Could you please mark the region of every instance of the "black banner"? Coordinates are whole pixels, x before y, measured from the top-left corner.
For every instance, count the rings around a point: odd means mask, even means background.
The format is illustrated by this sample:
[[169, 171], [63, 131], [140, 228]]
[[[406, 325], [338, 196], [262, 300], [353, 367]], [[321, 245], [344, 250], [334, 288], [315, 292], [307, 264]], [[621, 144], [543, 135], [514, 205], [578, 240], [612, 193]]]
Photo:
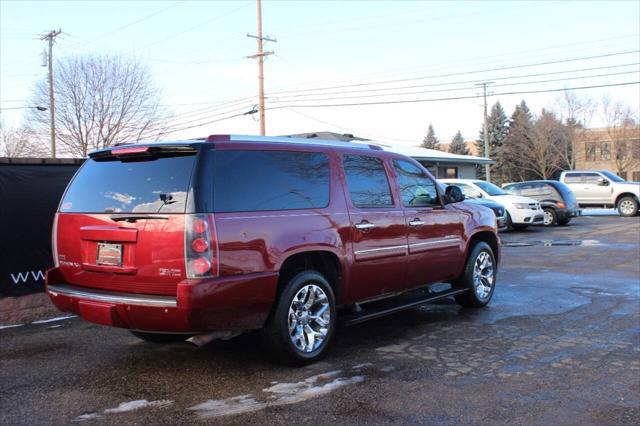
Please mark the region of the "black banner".
[[[22, 164], [14, 160], [0, 163], [0, 297], [17, 296], [44, 291], [44, 272], [52, 266], [51, 241], [52, 222], [60, 199], [67, 185], [80, 165], [78, 160], [73, 164], [57, 164], [56, 160], [44, 161], [40, 160], [42, 164]], [[74, 163], [73, 159], [66, 162]]]

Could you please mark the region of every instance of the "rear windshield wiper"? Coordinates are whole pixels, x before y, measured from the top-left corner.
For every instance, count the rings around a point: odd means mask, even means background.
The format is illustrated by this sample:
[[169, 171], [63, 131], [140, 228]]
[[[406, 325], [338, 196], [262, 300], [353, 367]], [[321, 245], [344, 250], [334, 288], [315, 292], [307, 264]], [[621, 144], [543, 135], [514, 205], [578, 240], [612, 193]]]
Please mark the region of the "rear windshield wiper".
[[164, 220], [168, 220], [169, 216], [163, 216], [152, 214], [119, 214], [110, 216], [111, 220], [116, 222], [120, 221], [124, 221], [132, 223], [138, 221], [136, 220], [151, 219]]

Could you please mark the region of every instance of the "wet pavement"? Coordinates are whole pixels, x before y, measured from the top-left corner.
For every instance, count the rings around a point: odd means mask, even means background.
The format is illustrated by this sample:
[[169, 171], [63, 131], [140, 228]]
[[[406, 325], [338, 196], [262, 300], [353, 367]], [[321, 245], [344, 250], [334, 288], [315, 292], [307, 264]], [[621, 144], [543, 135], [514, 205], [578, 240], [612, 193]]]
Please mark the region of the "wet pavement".
[[640, 424], [640, 218], [580, 217], [569, 226], [501, 234], [505, 244], [496, 292], [489, 308], [465, 311], [450, 301], [421, 307], [338, 331], [331, 354], [322, 362], [302, 368], [285, 368], [268, 362], [251, 334], [226, 342], [216, 342], [199, 349], [186, 344], [157, 345], [141, 342], [124, 330], [95, 326], [76, 318], [0, 330], [0, 424], [56, 424], [78, 422], [113, 424], [168, 424], [202, 422], [228, 424], [258, 423], [353, 424], [407, 423], [470, 424]]

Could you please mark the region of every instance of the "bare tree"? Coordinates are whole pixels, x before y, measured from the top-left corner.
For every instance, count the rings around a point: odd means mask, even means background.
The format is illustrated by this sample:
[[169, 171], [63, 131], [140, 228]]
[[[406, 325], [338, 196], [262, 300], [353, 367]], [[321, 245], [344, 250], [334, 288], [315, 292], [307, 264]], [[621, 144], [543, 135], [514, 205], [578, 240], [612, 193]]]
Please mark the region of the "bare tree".
[[[85, 157], [89, 151], [124, 142], [134, 143], [144, 139], [155, 139], [162, 129], [163, 115], [159, 105], [159, 93], [152, 83], [150, 74], [146, 67], [136, 59], [120, 56], [91, 55], [66, 58], [57, 61], [54, 86], [56, 106], [56, 139], [63, 152], [76, 156]], [[41, 81], [36, 86], [34, 93], [34, 101], [36, 105], [49, 103], [48, 81]], [[32, 113], [29, 117], [29, 121], [33, 128], [44, 133], [49, 127], [49, 116]]]
[[613, 102], [608, 95], [604, 95], [602, 102], [602, 117], [606, 127], [606, 136], [612, 146], [618, 174], [626, 174], [630, 171], [640, 169], [640, 127], [637, 114], [627, 105], [619, 101]]
[[0, 157], [8, 157], [12, 158], [19, 157], [44, 157], [48, 156], [48, 149], [38, 141], [37, 136], [32, 130], [24, 127], [15, 129], [6, 126], [4, 122], [0, 119]]
[[570, 90], [565, 90], [556, 100], [556, 110], [559, 118], [566, 126], [567, 143], [563, 146], [564, 150], [560, 151], [559, 153], [569, 169], [575, 169], [576, 160], [575, 156], [577, 141], [585, 139], [588, 129], [597, 107], [596, 103], [590, 96], [581, 96]]

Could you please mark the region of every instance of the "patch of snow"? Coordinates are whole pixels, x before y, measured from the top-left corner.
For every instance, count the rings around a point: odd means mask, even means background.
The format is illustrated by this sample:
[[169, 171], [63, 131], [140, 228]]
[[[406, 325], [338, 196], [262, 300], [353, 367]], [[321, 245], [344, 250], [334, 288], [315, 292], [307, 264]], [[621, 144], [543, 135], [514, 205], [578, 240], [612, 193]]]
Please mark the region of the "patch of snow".
[[264, 409], [268, 407], [292, 404], [325, 395], [343, 387], [365, 381], [365, 377], [360, 375], [346, 378], [338, 377], [342, 372], [338, 370], [311, 376], [299, 382], [289, 383], [282, 383], [272, 382], [272, 386], [263, 389], [263, 393], [270, 394], [265, 398], [259, 399], [251, 394], [237, 396], [220, 400], [209, 400], [205, 402], [188, 408], [188, 410], [195, 411], [201, 419], [253, 412]]
[[25, 325], [23, 324], [15, 324], [11, 325], [0, 325], [0, 330], [2, 329], [6, 329], [18, 327]]
[[118, 407], [106, 409], [104, 411], [105, 414], [126, 412], [133, 411], [143, 408], [152, 407], [159, 408], [163, 408], [173, 404], [173, 400], [158, 400], [154, 401], [140, 400], [135, 400], [133, 401], [125, 402], [118, 405]]
[[582, 246], [596, 246], [601, 245], [600, 241], [596, 240], [582, 240], [581, 243]]
[[203, 403], [187, 408], [189, 410], [195, 411], [201, 419], [230, 415], [241, 414], [257, 411], [266, 408], [267, 403], [263, 401], [258, 401], [251, 395], [243, 395], [220, 400], [209, 400]]
[[53, 329], [58, 328], [63, 326], [61, 325], [54, 325], [52, 326], [46, 327], [46, 329]]
[[391, 372], [395, 370], [396, 368], [393, 366], [386, 366], [380, 369], [383, 372]]
[[366, 368], [373, 367], [373, 364], [369, 362], [368, 363], [364, 363], [353, 366], [352, 369], [357, 370]]
[[617, 210], [615, 209], [606, 209], [590, 208], [588, 209], [583, 209], [581, 213], [581, 216], [618, 216], [619, 214]]
[[72, 420], [74, 422], [81, 422], [91, 420], [95, 420], [99, 419], [103, 417], [101, 414], [95, 412], [93, 413], [89, 413], [81, 415]]
[[64, 316], [58, 317], [42, 320], [32, 322], [31, 324], [42, 324], [47, 323], [64, 320], [77, 317], [75, 316], [77, 315], [67, 315], [69, 316]]

